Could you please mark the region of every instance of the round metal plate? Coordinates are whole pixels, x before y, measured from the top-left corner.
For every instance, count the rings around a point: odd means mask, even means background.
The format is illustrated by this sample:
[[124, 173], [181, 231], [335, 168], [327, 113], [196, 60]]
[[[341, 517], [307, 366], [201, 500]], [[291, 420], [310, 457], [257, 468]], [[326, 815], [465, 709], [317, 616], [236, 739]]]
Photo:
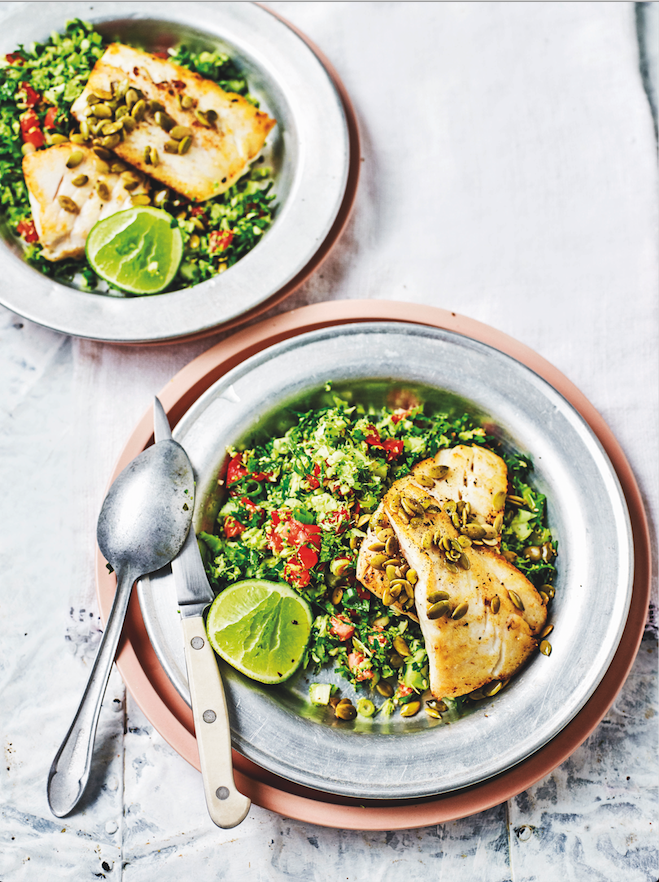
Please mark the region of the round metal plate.
[[[177, 424], [174, 435], [189, 453], [197, 478], [196, 527], [207, 526], [226, 447], [257, 427], [271, 411], [330, 381], [351, 383], [356, 395], [365, 382], [381, 378], [395, 387], [413, 384], [439, 390], [448, 406], [459, 399], [500, 426], [504, 440], [534, 457], [536, 485], [548, 496], [550, 522], [559, 542], [558, 580], [550, 617], [555, 625], [552, 657], [536, 656], [497, 699], [449, 727], [427, 718], [373, 718], [340, 725], [307, 703], [308, 683], [322, 678], [306, 674], [278, 688], [262, 687], [223, 666], [236, 749], [264, 769], [315, 790], [365, 798], [418, 798], [447, 792], [481, 782], [521, 762], [555, 737], [583, 707], [604, 675], [618, 646], [631, 598], [633, 555], [629, 516], [616, 474], [593, 431], [567, 400], [542, 378], [514, 359], [482, 343], [450, 331], [409, 324], [378, 322], [324, 329], [288, 339], [242, 362], [209, 389]], [[178, 618], [171, 577], [164, 573], [141, 582], [139, 591], [143, 617], [157, 656], [179, 693], [189, 701]], [[344, 681], [341, 693], [350, 694]]]
[[79, 17], [90, 22], [108, 37], [152, 49], [184, 42], [192, 46], [215, 47], [233, 56], [246, 73], [251, 91], [277, 123], [267, 142], [266, 159], [274, 167], [278, 208], [275, 221], [260, 243], [228, 271], [194, 287], [152, 297], [128, 298], [86, 293], [50, 280], [24, 263], [19, 243], [6, 228], [2, 228], [3, 273], [0, 282], [0, 303], [30, 320], [68, 334], [113, 342], [153, 342], [200, 335], [256, 309], [296, 280], [326, 242], [341, 209], [349, 173], [351, 146], [347, 119], [339, 93], [328, 72], [310, 46], [281, 20], [253, 3], [177, 3], [123, 2], [106, 4], [68, 3], [12, 3], [13, 10], [1, 20], [0, 53], [47, 38], [53, 29], [60, 31], [69, 19]]

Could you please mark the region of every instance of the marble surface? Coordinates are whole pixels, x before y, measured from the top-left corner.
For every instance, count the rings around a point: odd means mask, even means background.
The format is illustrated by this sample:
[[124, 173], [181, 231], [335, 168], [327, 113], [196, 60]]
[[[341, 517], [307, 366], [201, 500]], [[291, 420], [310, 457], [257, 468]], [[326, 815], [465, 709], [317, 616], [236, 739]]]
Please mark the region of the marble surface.
[[[77, 704], [101, 633], [94, 583], [95, 522], [116, 457], [155, 394], [184, 365], [223, 336], [147, 349], [110, 346], [61, 336], [0, 308], [0, 484], [4, 492], [0, 553], [0, 717], [5, 762], [0, 770], [0, 882], [106, 878], [137, 882], [159, 879], [336, 880], [390, 882], [459, 878], [477, 882], [655, 882], [659, 876], [657, 790], [658, 771], [656, 586], [643, 642], [632, 672], [603, 722], [581, 747], [547, 778], [505, 804], [455, 822], [401, 832], [337, 831], [288, 819], [255, 806], [241, 827], [221, 832], [207, 818], [199, 774], [175, 753], [149, 724], [114, 671], [105, 699], [90, 784], [81, 809], [64, 820], [50, 815], [45, 792], [46, 773]], [[362, 175], [353, 217], [329, 260], [276, 312], [329, 299], [392, 299], [444, 307], [493, 325], [537, 350], [579, 387], [609, 423], [634, 469], [648, 511], [655, 564], [658, 499], [657, 141], [651, 107], [652, 51], [639, 55], [638, 34], [656, 28], [656, 3], [274, 3], [268, 4], [306, 32], [333, 62], [354, 102], [362, 133]]]

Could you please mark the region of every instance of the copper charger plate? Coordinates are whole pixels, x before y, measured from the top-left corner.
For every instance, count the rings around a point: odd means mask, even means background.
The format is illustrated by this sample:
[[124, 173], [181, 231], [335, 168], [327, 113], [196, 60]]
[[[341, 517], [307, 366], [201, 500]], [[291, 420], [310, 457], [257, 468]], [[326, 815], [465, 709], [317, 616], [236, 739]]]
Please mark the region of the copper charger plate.
[[[535, 352], [506, 335], [479, 322], [440, 309], [413, 304], [378, 301], [339, 301], [305, 307], [256, 324], [213, 346], [180, 371], [159, 395], [173, 427], [198, 397], [222, 375], [249, 356], [281, 340], [319, 328], [359, 321], [400, 321], [444, 328], [487, 344], [525, 364], [558, 390], [590, 425], [611, 460], [623, 490], [631, 519], [634, 544], [635, 570], [630, 609], [620, 644], [602, 681], [583, 709], [553, 740], [524, 761], [497, 776], [469, 788], [419, 800], [360, 800], [313, 791], [271, 774], [234, 751], [237, 785], [254, 803], [288, 817], [323, 826], [345, 829], [378, 830], [409, 829], [449, 821], [485, 810], [520, 793], [555, 769], [590, 735], [608, 711], [632, 667], [642, 636], [650, 593], [650, 553], [649, 530], [638, 486], [625, 456], [602, 417], [568, 379]], [[170, 681], [155, 655], [145, 628], [136, 594], [132, 597], [116, 662], [126, 685], [148, 719], [171, 746], [198, 770], [199, 762], [191, 712]], [[153, 441], [152, 415], [150, 408], [133, 432], [118, 461], [111, 482], [136, 455]], [[107, 619], [117, 584], [99, 551], [97, 555], [97, 590], [102, 618]]]

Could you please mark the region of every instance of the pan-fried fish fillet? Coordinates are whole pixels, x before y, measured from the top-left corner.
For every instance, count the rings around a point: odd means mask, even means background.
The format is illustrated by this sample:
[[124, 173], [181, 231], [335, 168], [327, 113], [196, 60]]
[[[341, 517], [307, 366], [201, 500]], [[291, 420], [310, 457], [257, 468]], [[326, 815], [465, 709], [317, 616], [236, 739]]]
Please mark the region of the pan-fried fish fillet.
[[[371, 548], [382, 544], [378, 534], [383, 537], [394, 533], [388, 523], [388, 519], [384, 511], [384, 506], [382, 502], [375, 512], [371, 520], [375, 523], [382, 522], [379, 527], [370, 525], [361, 546], [356, 566], [356, 576], [359, 581], [378, 598], [382, 599], [388, 583], [384, 570], [374, 566], [373, 561], [376, 556], [385, 553], [379, 547]], [[416, 621], [419, 621], [414, 606], [402, 606], [407, 596], [403, 594], [388, 607], [397, 614], [405, 614]]]
[[[406, 523], [399, 509], [391, 509], [391, 496], [387, 494], [383, 505], [408, 564], [417, 571], [418, 579], [415, 589], [416, 608], [428, 655], [431, 693], [437, 698], [456, 697], [467, 694], [495, 679], [507, 680], [518, 670], [537, 645], [536, 637], [546, 621], [546, 608], [536, 590], [523, 574], [493, 549], [469, 547], [463, 551], [469, 562], [469, 569], [458, 567], [455, 573], [449, 570], [441, 552], [434, 544], [427, 549], [423, 549], [423, 536], [430, 528], [456, 540], [459, 534], [446, 512], [427, 512], [421, 524]], [[456, 621], [448, 614], [435, 619], [428, 618], [429, 596], [437, 590], [449, 594], [450, 609], [454, 610], [464, 603], [469, 604], [466, 613]], [[412, 498], [421, 499], [424, 490], [403, 478], [396, 488]], [[520, 610], [512, 600], [510, 592], [515, 592], [524, 608]], [[495, 613], [491, 605], [498, 597], [499, 609]]]
[[[507, 467], [503, 459], [493, 452], [479, 446], [459, 445], [455, 447], [440, 450], [435, 457], [418, 463], [411, 472], [412, 480], [419, 485], [419, 477], [427, 493], [442, 507], [447, 500], [469, 503], [473, 520], [478, 523], [492, 525], [500, 513], [504, 512], [508, 482]], [[438, 466], [443, 466], [448, 469], [445, 477], [432, 479], [429, 475], [429, 470]]]
[[[503, 510], [507, 486], [507, 468], [499, 456], [483, 448], [458, 445], [418, 464], [409, 475], [393, 484], [373, 518], [378, 527], [371, 527], [361, 547], [357, 564], [357, 578], [381, 599], [390, 582], [381, 568], [374, 565], [374, 556], [383, 553], [377, 548], [378, 532], [384, 538], [383, 527], [394, 533], [400, 552], [397, 557], [416, 572], [415, 605], [406, 607], [397, 600], [390, 608], [419, 620], [429, 658], [430, 689], [436, 698], [455, 697], [467, 694], [495, 679], [508, 679], [516, 672], [536, 646], [536, 639], [546, 620], [546, 608], [535, 588], [520, 571], [498, 553], [497, 546], [473, 545], [463, 549], [468, 568], [449, 566], [442, 550], [427, 540], [428, 534], [438, 534], [456, 540], [460, 534], [451, 517], [443, 508], [448, 500], [469, 502], [476, 524], [492, 525]], [[434, 619], [428, 618], [429, 596], [438, 591], [447, 592], [451, 612], [464, 603], [468, 604], [467, 612], [455, 621], [450, 614]], [[417, 509], [417, 517], [409, 517], [401, 507], [400, 498], [408, 499]], [[448, 472], [440, 478], [430, 471], [439, 465], [448, 466]], [[511, 600], [511, 591], [520, 599], [522, 610]], [[495, 613], [492, 607], [496, 596], [499, 607]]]
[[[112, 95], [112, 86], [128, 80], [131, 87], [142, 92], [146, 101], [159, 101], [175, 124], [192, 129], [192, 141], [188, 152], [182, 155], [165, 152], [165, 143], [171, 139], [168, 133], [156, 124], [153, 112], [148, 112], [131, 133], [125, 133], [125, 139], [113, 148], [118, 156], [191, 200], [204, 201], [225, 191], [242, 175], [261, 150], [267, 135], [277, 122], [238, 94], [225, 92], [215, 83], [171, 62], [121, 44], [110, 45], [94, 67], [84, 91], [73, 104], [71, 112], [80, 122], [92, 111], [86, 99], [91, 93], [104, 97]], [[196, 111], [205, 112], [214, 110], [218, 118], [209, 129], [197, 119]], [[145, 147], [155, 148], [159, 158], [158, 166], [146, 163]], [[188, 96], [195, 103], [188, 109], [182, 109], [178, 95]]]
[[[76, 258], [84, 255], [86, 238], [97, 221], [132, 206], [131, 196], [147, 192], [143, 176], [139, 172], [128, 170], [140, 183], [130, 191], [125, 188], [126, 178], [119, 173], [99, 173], [96, 157], [89, 148], [66, 142], [25, 156], [23, 160], [23, 170], [31, 206], [34, 223], [43, 249], [43, 256], [50, 261], [58, 261], [69, 257]], [[74, 169], [68, 169], [66, 163], [70, 156], [78, 151], [84, 158]], [[59, 197], [71, 200], [79, 211], [69, 211], [62, 207]], [[102, 199], [95, 188], [101, 180], [107, 187], [108, 199]], [[83, 174], [89, 179], [83, 186], [76, 186], [71, 182]]]

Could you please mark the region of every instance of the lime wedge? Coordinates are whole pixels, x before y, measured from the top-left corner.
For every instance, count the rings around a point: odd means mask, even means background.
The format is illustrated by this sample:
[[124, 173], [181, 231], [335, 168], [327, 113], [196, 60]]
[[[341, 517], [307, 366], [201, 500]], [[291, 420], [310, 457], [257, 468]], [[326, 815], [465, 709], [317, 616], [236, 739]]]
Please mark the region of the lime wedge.
[[156, 294], [164, 290], [174, 278], [181, 259], [183, 247], [181, 233], [174, 218], [165, 211], [147, 206], [137, 206], [117, 213], [96, 223], [87, 237], [86, 246], [86, 256], [94, 271], [103, 279], [115, 287], [127, 292], [140, 295]]
[[246, 580], [226, 588], [213, 602], [208, 613], [206, 628], [210, 643], [218, 655], [245, 675], [262, 683], [273, 684], [282, 682], [291, 676], [299, 666], [308, 643], [313, 617], [310, 607], [294, 590], [284, 583], [275, 583], [263, 580]]

